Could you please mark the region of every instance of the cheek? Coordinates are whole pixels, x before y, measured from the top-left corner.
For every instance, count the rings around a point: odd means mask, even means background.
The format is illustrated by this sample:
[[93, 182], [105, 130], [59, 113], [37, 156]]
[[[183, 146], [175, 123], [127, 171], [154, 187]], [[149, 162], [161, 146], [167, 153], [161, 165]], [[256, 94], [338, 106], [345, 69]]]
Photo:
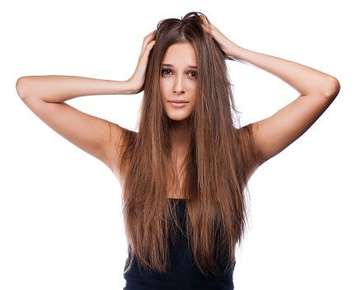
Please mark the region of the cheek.
[[160, 81], [160, 86], [161, 90], [165, 91], [163, 92], [168, 92], [173, 90], [173, 83], [171, 79], [171, 78], [167, 79], [164, 79]]
[[172, 89], [171, 84], [164, 80], [160, 82], [160, 89], [161, 95], [164, 97], [166, 97], [171, 94], [170, 93]]

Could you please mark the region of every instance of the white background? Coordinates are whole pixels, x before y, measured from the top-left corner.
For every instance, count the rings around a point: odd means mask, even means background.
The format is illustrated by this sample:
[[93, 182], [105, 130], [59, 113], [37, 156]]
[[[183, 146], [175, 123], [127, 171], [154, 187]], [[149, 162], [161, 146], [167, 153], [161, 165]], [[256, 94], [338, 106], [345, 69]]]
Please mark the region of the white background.
[[[0, 183], [0, 290], [38, 289], [67, 290], [94, 289], [121, 290], [125, 283], [122, 274], [127, 252], [121, 209], [121, 186], [106, 166], [59, 135], [34, 115], [18, 97], [15, 87], [17, 78], [24, 75], [73, 75], [125, 81], [133, 73], [141, 48], [143, 37], [154, 29], [161, 19], [173, 17], [179, 18], [191, 11], [201, 11], [228, 37], [242, 47], [301, 63], [335, 76], [340, 81], [341, 89], [338, 97], [310, 129], [284, 150], [261, 166], [250, 180], [250, 215], [247, 235], [237, 253], [234, 277], [235, 289], [251, 290], [256, 289], [363, 289], [362, 180], [362, 73], [361, 12], [356, 1], [222, 1], [9, 1], [0, 3], [1, 50], [0, 57], [1, 118]], [[227, 61], [242, 124], [246, 124], [269, 116], [297, 97], [299, 93], [280, 79], [252, 65]], [[135, 95], [88, 96], [67, 101], [82, 111], [116, 122], [121, 126], [135, 130], [142, 93]]]

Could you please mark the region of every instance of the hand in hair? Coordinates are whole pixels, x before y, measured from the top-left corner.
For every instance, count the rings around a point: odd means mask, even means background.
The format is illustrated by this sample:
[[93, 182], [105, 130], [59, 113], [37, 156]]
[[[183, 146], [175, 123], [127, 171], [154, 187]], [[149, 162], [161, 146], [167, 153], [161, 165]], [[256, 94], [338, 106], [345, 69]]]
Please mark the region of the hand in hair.
[[228, 56], [233, 59], [234, 59], [237, 53], [236, 53], [240, 48], [237, 44], [233, 42], [220, 32], [205, 16], [201, 16], [202, 21], [203, 21], [202, 25], [203, 29], [215, 39], [222, 49], [226, 54]]
[[144, 86], [145, 74], [148, 61], [149, 54], [155, 43], [155, 34], [156, 30], [155, 30], [145, 36], [143, 42], [142, 48], [138, 61], [137, 66], [133, 74], [129, 79], [128, 81], [132, 86], [134, 89], [135, 93], [138, 93], [142, 91]]

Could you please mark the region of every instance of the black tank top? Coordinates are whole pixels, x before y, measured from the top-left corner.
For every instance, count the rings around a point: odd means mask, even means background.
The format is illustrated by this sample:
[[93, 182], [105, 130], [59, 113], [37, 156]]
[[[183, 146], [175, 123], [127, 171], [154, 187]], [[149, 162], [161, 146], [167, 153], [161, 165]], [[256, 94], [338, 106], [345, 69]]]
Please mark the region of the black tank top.
[[[169, 272], [163, 273], [155, 271], [151, 271], [146, 269], [138, 263], [136, 256], [129, 270], [123, 274], [126, 281], [126, 286], [122, 290], [192, 290], [196, 289], [201, 290], [230, 290], [234, 289], [233, 279], [234, 263], [231, 268], [224, 272], [225, 261], [220, 260], [219, 263], [220, 268], [215, 275], [202, 273], [193, 262], [192, 255], [188, 247], [185, 228], [185, 211], [187, 204], [186, 199], [175, 199], [169, 198], [170, 202], [176, 203], [176, 209], [178, 220], [182, 230], [177, 229], [177, 234], [170, 249], [170, 259], [171, 267]], [[129, 255], [126, 262], [130, 259], [130, 251]], [[125, 271], [127, 262], [123, 270]]]

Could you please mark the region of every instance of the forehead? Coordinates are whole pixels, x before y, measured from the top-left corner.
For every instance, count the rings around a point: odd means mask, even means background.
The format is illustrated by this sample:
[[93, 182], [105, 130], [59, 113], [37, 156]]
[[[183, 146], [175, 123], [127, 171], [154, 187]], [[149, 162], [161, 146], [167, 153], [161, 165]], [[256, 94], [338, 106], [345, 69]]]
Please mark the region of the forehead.
[[165, 54], [163, 59], [162, 64], [165, 63], [170, 64], [174, 66], [195, 66], [197, 65], [196, 60], [196, 56], [195, 51], [192, 45], [188, 42], [186, 43], [177, 43], [170, 46], [168, 48]]

